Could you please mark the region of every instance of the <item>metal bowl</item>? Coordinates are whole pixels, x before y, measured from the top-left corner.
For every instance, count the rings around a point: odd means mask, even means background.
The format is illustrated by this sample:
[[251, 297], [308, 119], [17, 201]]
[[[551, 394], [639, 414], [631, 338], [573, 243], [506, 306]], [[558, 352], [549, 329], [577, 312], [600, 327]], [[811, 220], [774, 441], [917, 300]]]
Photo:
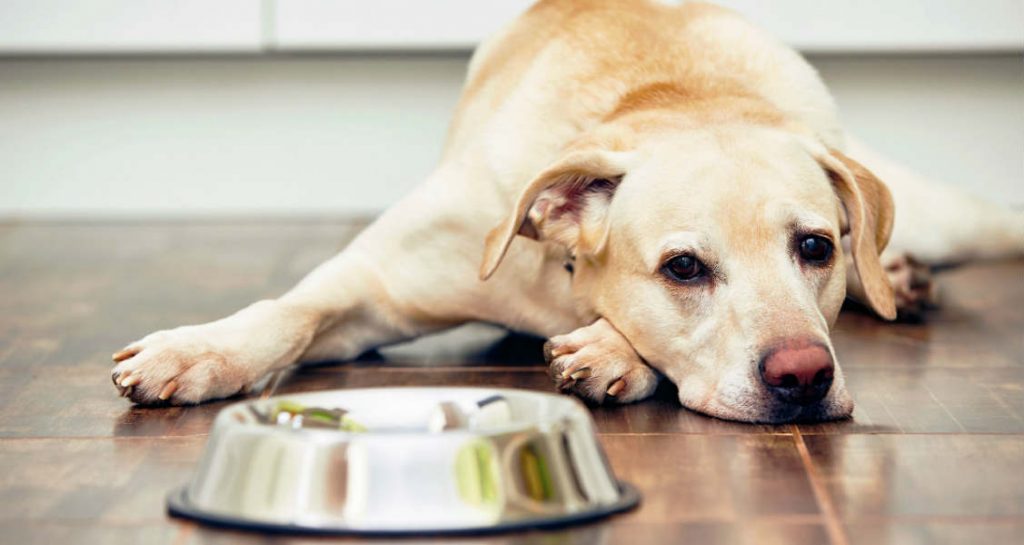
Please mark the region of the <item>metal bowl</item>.
[[168, 501], [170, 514], [213, 524], [275, 531], [357, 534], [470, 533], [558, 526], [595, 519], [635, 507], [640, 498], [633, 487], [616, 480], [597, 441], [589, 412], [579, 401], [565, 396], [508, 389], [464, 388], [372, 388], [290, 395], [234, 404], [222, 410], [217, 417], [200, 466], [191, 483], [172, 493]]

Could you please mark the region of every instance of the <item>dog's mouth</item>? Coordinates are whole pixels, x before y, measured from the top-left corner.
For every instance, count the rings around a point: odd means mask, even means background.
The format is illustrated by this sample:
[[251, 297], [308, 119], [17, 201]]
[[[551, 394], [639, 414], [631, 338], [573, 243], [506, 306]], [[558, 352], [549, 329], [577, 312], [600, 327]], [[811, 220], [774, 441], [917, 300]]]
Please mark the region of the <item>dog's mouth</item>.
[[694, 409], [711, 416], [727, 420], [750, 423], [767, 424], [781, 424], [818, 423], [845, 419], [850, 417], [850, 412], [834, 408], [823, 402], [809, 405], [804, 405], [784, 403], [777, 403], [759, 410], [752, 407], [748, 409], [734, 409], [722, 407], [707, 407], [703, 409]]
[[854, 407], [853, 400], [847, 390], [844, 377], [837, 365], [832, 382], [827, 390], [820, 392], [812, 399], [802, 396], [780, 395], [780, 392], [767, 386], [752, 373], [739, 377], [724, 377], [715, 382], [705, 380], [696, 374], [666, 373], [675, 385], [679, 402], [690, 410], [720, 419], [747, 423], [770, 424], [814, 423], [840, 420], [850, 418]]
[[698, 412], [721, 419], [749, 423], [776, 424], [816, 423], [840, 420], [850, 418], [853, 408], [853, 401], [844, 390], [839, 390], [814, 403], [806, 404], [788, 402], [756, 394], [751, 394], [735, 397], [733, 402], [726, 404], [720, 399], [714, 399], [699, 406], [693, 406], [684, 399], [680, 399], [683, 405]]
[[764, 420], [756, 420], [761, 423], [775, 424], [794, 423], [817, 423], [844, 419], [850, 416], [848, 412], [836, 410], [824, 401], [808, 405], [792, 404], [778, 404], [766, 412]]

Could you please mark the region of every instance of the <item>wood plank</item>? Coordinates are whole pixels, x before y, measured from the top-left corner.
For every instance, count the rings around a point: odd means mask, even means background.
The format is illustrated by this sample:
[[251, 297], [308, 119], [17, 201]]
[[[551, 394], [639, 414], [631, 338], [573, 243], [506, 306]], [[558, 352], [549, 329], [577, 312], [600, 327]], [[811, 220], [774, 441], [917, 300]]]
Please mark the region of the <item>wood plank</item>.
[[975, 369], [938, 368], [911, 369], [906, 367], [884, 368], [872, 366], [845, 370], [847, 385], [856, 402], [852, 420], [826, 423], [800, 425], [801, 432], [806, 434], [831, 433], [1024, 433], [1024, 400], [1020, 394], [1024, 389], [1024, 368], [983, 368]]
[[792, 436], [782, 435], [715, 436], [681, 435], [653, 435], [633, 436], [607, 435], [600, 438], [618, 478], [637, 485], [645, 494], [641, 508], [624, 516], [623, 521], [653, 523], [703, 520], [739, 522], [754, 517], [791, 517], [795, 515], [811, 516], [816, 522], [821, 515]]
[[0, 542], [14, 545], [37, 544], [41, 545], [56, 544], [77, 544], [134, 545], [156, 543], [174, 543], [181, 531], [179, 523], [153, 522], [112, 525], [103, 525], [87, 520], [66, 522], [0, 521]]
[[881, 519], [847, 525], [851, 545], [876, 545], [886, 543], [894, 543], [940, 545], [959, 545], [971, 543], [993, 545], [1010, 545], [1019, 544], [1024, 533], [1024, 520], [952, 520], [906, 521], [886, 519]]
[[841, 516], [850, 521], [866, 517], [1024, 517], [1024, 473], [1019, 470], [1024, 457], [1024, 438], [1020, 435], [822, 435], [804, 437], [813, 461]]
[[1024, 366], [1024, 282], [1020, 282], [1024, 261], [1017, 259], [970, 265], [937, 274], [935, 278], [939, 290], [940, 308], [926, 313], [924, 323], [887, 323], [861, 312], [843, 312], [832, 338], [843, 369], [862, 366], [933, 368], [938, 366], [963, 368]]
[[[820, 525], [799, 521], [782, 521], [771, 519], [754, 519], [741, 522], [699, 521], [695, 522], [652, 524], [613, 521], [596, 523], [562, 530], [520, 532], [512, 534], [488, 536], [421, 538], [405, 538], [388, 542], [408, 544], [507, 545], [528, 545], [551, 544], [586, 545], [603, 544], [656, 545], [822, 545], [828, 539]], [[226, 545], [251, 542], [267, 545], [306, 545], [340, 541], [347, 543], [380, 543], [380, 540], [339, 539], [327, 538], [323, 539], [283, 536], [265, 536], [255, 537], [250, 534], [200, 528], [190, 534], [185, 542], [189, 545]]]
[[[170, 520], [164, 514], [164, 494], [191, 476], [215, 414], [231, 400], [184, 408], [138, 408], [115, 396], [109, 377], [111, 350], [154, 329], [220, 317], [257, 298], [279, 294], [319, 262], [342, 248], [362, 224], [340, 221], [274, 222], [0, 224], [0, 462], [6, 470], [0, 475], [0, 541], [15, 543], [176, 542], [180, 543], [319, 542], [203, 529]], [[849, 543], [1011, 543], [1024, 532], [1024, 482], [1018, 467], [1024, 458], [1024, 309], [1023, 260], [969, 266], [938, 277], [947, 303], [921, 324], [885, 324], [865, 314], [844, 313], [835, 339], [849, 386], [858, 404], [852, 421], [799, 426], [826, 500], [836, 508]], [[465, 539], [467, 543], [569, 542], [574, 543], [825, 543], [830, 537], [789, 428], [724, 422], [679, 408], [672, 386], [664, 385], [653, 400], [623, 407], [591, 407], [600, 437], [619, 476], [640, 485], [645, 500], [640, 510], [605, 522], [563, 530]], [[479, 325], [387, 349], [360, 361], [305, 368], [283, 380], [281, 394], [336, 388], [449, 385], [508, 387], [552, 391], [538, 340]]]
[[[853, 419], [836, 422], [799, 425], [804, 434], [908, 433], [1024, 433], [1024, 402], [1019, 394], [1024, 388], [1024, 369], [939, 369], [916, 371], [860, 368], [847, 371], [847, 380], [857, 403]], [[219, 409], [239, 398], [192, 407], [152, 408], [135, 407], [117, 396], [109, 378], [109, 366], [92, 364], [54, 369], [0, 364], [0, 436], [78, 436], [189, 435], [205, 433]], [[284, 379], [279, 387], [279, 394], [361, 387], [420, 386], [465, 386], [527, 389], [554, 392], [554, 385], [543, 366], [469, 365], [459, 362], [449, 366], [425, 367], [417, 363], [407, 366], [393, 362], [357, 362], [327, 367], [305, 368]], [[756, 425], [723, 421], [682, 409], [670, 384], [664, 384], [653, 399], [626, 406], [605, 405], [591, 408], [600, 433], [631, 434], [718, 434], [789, 433], [787, 426]]]
[[180, 438], [96, 439], [0, 439], [0, 465], [6, 469], [0, 475], [0, 501], [5, 507], [0, 512], [0, 523], [46, 524], [89, 523], [99, 525], [116, 525], [166, 522], [164, 499], [169, 490], [185, 483], [191, 475], [205, 442], [205, 436]]

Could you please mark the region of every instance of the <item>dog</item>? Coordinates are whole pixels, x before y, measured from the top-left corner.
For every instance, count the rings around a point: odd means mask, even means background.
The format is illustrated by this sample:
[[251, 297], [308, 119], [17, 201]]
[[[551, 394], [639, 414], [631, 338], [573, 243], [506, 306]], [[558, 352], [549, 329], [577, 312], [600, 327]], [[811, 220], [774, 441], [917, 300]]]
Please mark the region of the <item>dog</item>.
[[931, 288], [921, 269], [935, 263], [1024, 253], [1024, 221], [1020, 214], [975, 201], [931, 183], [845, 139], [832, 98], [814, 69], [795, 52], [729, 10], [701, 2], [672, 6], [645, 0], [542, 0], [475, 52], [438, 167], [421, 185], [377, 219], [344, 250], [277, 299], [260, 301], [222, 320], [153, 333], [114, 354], [113, 380], [121, 394], [140, 404], [192, 404], [245, 392], [269, 373], [298, 363], [353, 358], [369, 349], [472, 321], [484, 321], [549, 338], [544, 352], [558, 386], [591, 401], [629, 403], [649, 397], [662, 376], [675, 383], [682, 406], [716, 417], [751, 422], [818, 421], [848, 417], [854, 408], [828, 335], [847, 295], [888, 320], [928, 299]]

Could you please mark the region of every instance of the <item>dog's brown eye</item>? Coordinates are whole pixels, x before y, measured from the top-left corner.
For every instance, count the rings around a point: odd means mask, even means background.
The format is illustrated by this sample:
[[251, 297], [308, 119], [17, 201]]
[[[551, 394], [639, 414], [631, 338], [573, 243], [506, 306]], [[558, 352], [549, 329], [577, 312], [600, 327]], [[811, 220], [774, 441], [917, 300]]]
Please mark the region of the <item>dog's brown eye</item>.
[[705, 267], [699, 260], [692, 256], [686, 255], [682, 255], [673, 258], [666, 263], [663, 267], [664, 272], [672, 279], [681, 282], [686, 282], [693, 281], [705, 275]]
[[833, 247], [831, 242], [827, 239], [823, 237], [815, 235], [810, 235], [801, 239], [799, 243], [799, 250], [801, 258], [808, 262], [817, 263], [825, 263], [830, 259]]

